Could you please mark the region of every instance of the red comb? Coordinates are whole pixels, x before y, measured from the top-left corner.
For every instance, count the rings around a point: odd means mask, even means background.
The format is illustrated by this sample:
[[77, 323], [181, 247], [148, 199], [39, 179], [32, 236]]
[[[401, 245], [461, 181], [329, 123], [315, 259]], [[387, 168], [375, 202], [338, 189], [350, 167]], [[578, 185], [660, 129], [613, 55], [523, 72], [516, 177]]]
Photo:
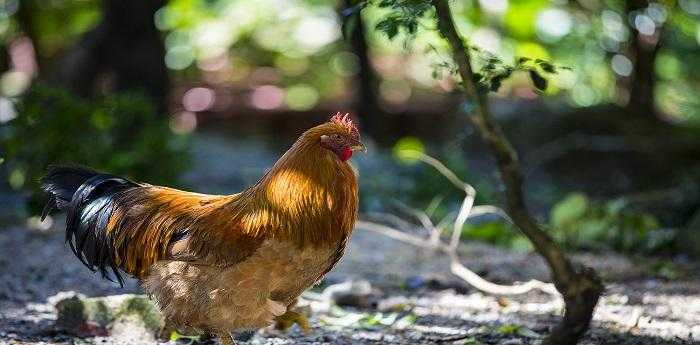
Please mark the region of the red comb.
[[330, 122], [332, 122], [343, 126], [349, 130], [355, 137], [359, 138], [359, 131], [350, 117], [349, 113], [342, 114], [338, 112], [333, 116], [331, 117]]

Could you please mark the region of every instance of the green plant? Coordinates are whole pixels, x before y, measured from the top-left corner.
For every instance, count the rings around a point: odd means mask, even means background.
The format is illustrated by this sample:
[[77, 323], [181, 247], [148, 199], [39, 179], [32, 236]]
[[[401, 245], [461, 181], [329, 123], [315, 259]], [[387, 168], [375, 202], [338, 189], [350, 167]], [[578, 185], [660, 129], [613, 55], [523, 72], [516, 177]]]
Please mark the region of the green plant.
[[650, 214], [629, 209], [624, 199], [616, 199], [600, 202], [591, 200], [581, 193], [571, 193], [552, 208], [549, 219], [552, 234], [559, 242], [568, 247], [578, 249], [604, 249], [613, 250], [625, 253], [654, 253], [668, 249], [674, 244], [675, 232], [668, 229], [661, 229], [658, 221]]
[[3, 149], [3, 155], [7, 160], [2, 167], [6, 172], [8, 182], [13, 189], [27, 191], [35, 195], [30, 202], [30, 210], [36, 213], [38, 204], [37, 191], [39, 180], [50, 164], [76, 164], [157, 184], [174, 184], [188, 161], [183, 138], [170, 132], [166, 119], [158, 116], [145, 97], [135, 93], [118, 94], [94, 101], [79, 99], [60, 89], [43, 85], [38, 85], [29, 90], [17, 105], [17, 117], [0, 127], [0, 145]]

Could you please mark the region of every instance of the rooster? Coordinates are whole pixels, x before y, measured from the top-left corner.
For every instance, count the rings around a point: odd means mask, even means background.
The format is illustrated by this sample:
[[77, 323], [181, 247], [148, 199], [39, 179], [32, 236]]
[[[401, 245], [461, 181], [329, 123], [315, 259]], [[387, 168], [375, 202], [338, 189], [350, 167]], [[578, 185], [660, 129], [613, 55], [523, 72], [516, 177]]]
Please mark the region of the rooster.
[[307, 130], [256, 184], [237, 194], [222, 196], [195, 193], [141, 183], [84, 168], [54, 166], [42, 180], [42, 189], [50, 196], [43, 217], [55, 209], [67, 211], [66, 240], [74, 253], [87, 267], [108, 279], [123, 283], [122, 272], [139, 279], [144, 289], [154, 300], [172, 329], [204, 332], [218, 336], [222, 344], [235, 344], [230, 332], [265, 327], [276, 321], [294, 321], [304, 328], [306, 323], [293, 309], [299, 295], [329, 272], [342, 256], [356, 220], [358, 204], [358, 188], [355, 175], [348, 162], [355, 150], [365, 151], [358, 130], [348, 115], [336, 114], [327, 122]]

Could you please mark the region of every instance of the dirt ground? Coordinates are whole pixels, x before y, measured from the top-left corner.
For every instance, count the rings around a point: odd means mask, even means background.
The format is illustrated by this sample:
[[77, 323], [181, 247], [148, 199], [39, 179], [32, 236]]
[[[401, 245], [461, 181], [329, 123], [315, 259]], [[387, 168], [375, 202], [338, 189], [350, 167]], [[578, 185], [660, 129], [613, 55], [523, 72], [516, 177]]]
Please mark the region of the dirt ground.
[[[366, 283], [359, 283], [363, 288], [351, 288], [342, 308], [312, 308], [313, 334], [306, 336], [294, 328], [288, 335], [266, 330], [255, 333], [245, 344], [328, 343], [332, 344], [375, 343], [535, 344], [556, 321], [561, 308], [550, 296], [535, 292], [515, 297], [494, 297], [474, 290], [449, 274], [445, 258], [362, 229], [356, 231], [346, 257], [317, 290], [334, 283], [365, 280], [372, 285], [366, 292]], [[24, 226], [13, 226], [0, 229], [0, 251], [4, 254], [0, 263], [0, 344], [62, 344], [83, 343], [116, 344], [125, 343], [123, 338], [99, 337], [76, 339], [55, 329], [56, 311], [46, 299], [62, 291], [74, 291], [91, 297], [140, 291], [136, 282], [131, 281], [122, 289], [90, 272], [77, 261], [65, 244], [60, 229], [32, 230]], [[671, 282], [645, 277], [644, 269], [628, 259], [613, 255], [576, 257], [597, 268], [608, 280], [608, 288], [596, 311], [592, 327], [583, 344], [690, 344], [700, 341], [700, 280], [695, 273]], [[535, 255], [515, 254], [484, 245], [465, 245], [462, 249], [463, 262], [487, 278], [502, 282], [546, 277], [546, 269]]]

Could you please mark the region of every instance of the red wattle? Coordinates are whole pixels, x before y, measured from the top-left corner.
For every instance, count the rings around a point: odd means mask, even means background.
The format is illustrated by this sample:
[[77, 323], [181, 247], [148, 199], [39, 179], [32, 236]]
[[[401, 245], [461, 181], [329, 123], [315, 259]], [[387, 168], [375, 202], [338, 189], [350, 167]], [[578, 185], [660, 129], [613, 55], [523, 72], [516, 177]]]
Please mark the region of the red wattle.
[[338, 156], [342, 161], [346, 161], [350, 159], [352, 156], [352, 151], [351, 149], [346, 147], [347, 148], [343, 148], [341, 152], [338, 155]]

